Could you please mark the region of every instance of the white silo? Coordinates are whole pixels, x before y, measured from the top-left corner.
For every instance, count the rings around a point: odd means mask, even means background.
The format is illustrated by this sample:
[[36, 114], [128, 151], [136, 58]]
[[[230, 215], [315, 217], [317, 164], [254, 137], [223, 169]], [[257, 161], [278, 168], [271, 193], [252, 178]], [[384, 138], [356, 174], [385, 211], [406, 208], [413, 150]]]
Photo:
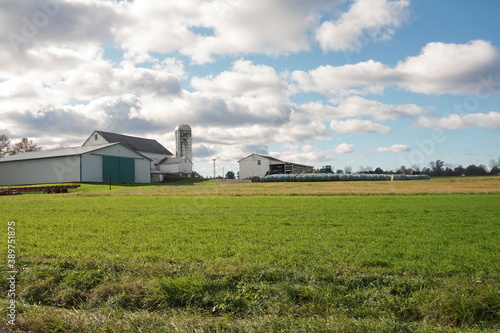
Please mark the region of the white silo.
[[186, 124], [180, 124], [175, 128], [176, 148], [176, 157], [186, 157], [192, 163], [192, 138], [191, 127]]

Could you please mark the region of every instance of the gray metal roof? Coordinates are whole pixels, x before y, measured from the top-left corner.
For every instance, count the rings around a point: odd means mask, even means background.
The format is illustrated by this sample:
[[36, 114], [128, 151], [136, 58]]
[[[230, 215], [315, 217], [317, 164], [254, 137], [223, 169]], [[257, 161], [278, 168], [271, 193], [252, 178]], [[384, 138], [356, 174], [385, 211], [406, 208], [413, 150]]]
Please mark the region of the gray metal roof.
[[101, 131], [94, 131], [97, 133], [110, 143], [119, 142], [125, 144], [129, 146], [137, 151], [142, 152], [152, 153], [166, 155], [173, 155], [172, 153], [154, 139], [149, 139], [119, 134]]
[[108, 143], [106, 144], [96, 145], [76, 147], [58, 149], [50, 150], [45, 150], [33, 152], [22, 153], [1, 158], [0, 159], [0, 163], [5, 162], [25, 160], [36, 159], [50, 158], [54, 157], [69, 156], [79, 155], [104, 148], [110, 146], [116, 145], [118, 143]]
[[313, 166], [301, 164], [290, 162], [283, 161], [279, 159], [269, 156], [254, 153], [238, 161], [239, 162], [244, 159], [250, 156], [254, 155], [259, 156], [263, 158], [267, 159], [273, 162], [275, 162], [287, 164], [291, 164], [299, 166], [309, 167], [313, 167]]
[[160, 162], [159, 164], [163, 165], [174, 164], [178, 164], [185, 159], [187, 158], [183, 157], [180, 157], [178, 158], [166, 158], [161, 161]]
[[259, 156], [266, 159], [277, 162], [285, 163], [285, 162], [276, 158], [269, 156], [268, 156], [254, 153], [247, 156], [247, 157], [243, 158], [242, 159], [237, 162], [239, 162], [244, 159], [248, 157], [254, 155]]

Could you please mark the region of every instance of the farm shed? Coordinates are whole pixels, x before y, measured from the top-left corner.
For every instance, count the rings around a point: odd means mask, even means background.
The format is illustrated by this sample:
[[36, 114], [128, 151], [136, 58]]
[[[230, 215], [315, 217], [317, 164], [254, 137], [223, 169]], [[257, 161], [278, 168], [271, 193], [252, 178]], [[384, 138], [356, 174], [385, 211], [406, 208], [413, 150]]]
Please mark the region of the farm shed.
[[273, 157], [254, 153], [238, 161], [239, 165], [239, 174], [241, 179], [246, 179], [255, 176], [263, 176], [273, 174], [307, 173], [313, 171], [313, 166], [306, 165], [290, 162], [283, 161]]
[[111, 175], [112, 182], [151, 183], [150, 164], [151, 159], [121, 143], [106, 143], [102, 144], [25, 153], [0, 158], [0, 186], [74, 182], [108, 182]]

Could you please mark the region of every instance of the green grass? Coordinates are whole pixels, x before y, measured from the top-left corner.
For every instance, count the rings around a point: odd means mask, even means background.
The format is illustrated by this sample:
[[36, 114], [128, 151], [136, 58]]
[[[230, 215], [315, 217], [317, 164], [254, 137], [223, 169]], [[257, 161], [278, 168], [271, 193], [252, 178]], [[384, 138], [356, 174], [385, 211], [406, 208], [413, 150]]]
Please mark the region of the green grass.
[[[451, 195], [331, 196], [260, 196], [193, 195], [185, 196], [133, 195], [107, 196], [100, 187], [84, 196], [66, 195], [26, 195], [1, 199], [0, 221], [16, 221], [20, 272], [17, 276], [18, 308], [17, 328], [45, 332], [219, 332], [489, 332], [500, 329], [500, 267], [498, 259], [500, 232], [500, 194]], [[149, 186], [146, 190], [162, 192], [165, 187]], [[0, 287], [5, 294], [8, 287], [3, 278]]]

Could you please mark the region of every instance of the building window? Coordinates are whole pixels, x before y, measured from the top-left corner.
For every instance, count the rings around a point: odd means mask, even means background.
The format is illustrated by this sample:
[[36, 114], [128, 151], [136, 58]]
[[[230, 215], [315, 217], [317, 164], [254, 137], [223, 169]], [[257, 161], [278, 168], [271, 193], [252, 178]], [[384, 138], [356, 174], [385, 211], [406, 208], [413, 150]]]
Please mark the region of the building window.
[[98, 140], [98, 136], [99, 135], [95, 134], [95, 140]]
[[261, 165], [261, 160], [258, 160], [257, 163], [259, 165]]

